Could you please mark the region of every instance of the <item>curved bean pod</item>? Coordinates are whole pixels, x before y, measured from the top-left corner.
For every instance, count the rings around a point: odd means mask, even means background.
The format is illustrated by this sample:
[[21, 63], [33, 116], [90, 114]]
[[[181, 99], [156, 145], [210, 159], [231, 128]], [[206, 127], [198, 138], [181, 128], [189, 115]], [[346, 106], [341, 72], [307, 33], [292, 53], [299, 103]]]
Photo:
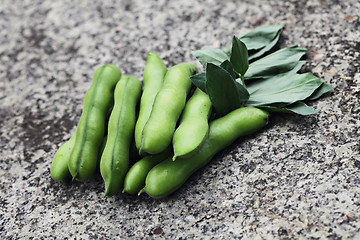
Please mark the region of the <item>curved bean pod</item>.
[[56, 153], [55, 153], [50, 172], [51, 172], [51, 176], [54, 180], [59, 181], [61, 181], [67, 178], [71, 175], [68, 168], [68, 164], [71, 153], [75, 143], [76, 134], [76, 130], [72, 137], [59, 148]]
[[188, 157], [195, 153], [200, 147], [206, 138], [209, 128], [208, 121], [210, 114], [212, 105], [209, 96], [198, 88], [197, 88], [191, 98], [187, 102], [181, 117], [180, 124], [176, 130], [173, 136], [173, 143], [174, 153], [173, 160], [179, 157]]
[[169, 69], [165, 76], [163, 84], [155, 99], [151, 113], [148, 120], [145, 125], [141, 137], [141, 143], [140, 154], [156, 154], [164, 151], [171, 142], [177, 121], [185, 105], [187, 95], [191, 86], [190, 76], [198, 71], [196, 65], [189, 63], [181, 63]]
[[145, 180], [148, 173], [151, 169], [152, 168], [157, 164], [172, 156], [172, 151], [171, 147], [168, 147], [165, 151], [159, 154], [146, 156], [144, 157], [138, 161], [130, 168], [125, 177], [124, 184], [123, 193], [136, 194], [145, 186]]
[[108, 128], [108, 135], [107, 140], [100, 162], [100, 172], [105, 184], [105, 196], [113, 196], [121, 189], [125, 175], [129, 166], [129, 159], [130, 145], [134, 134], [135, 118], [136, 104], [137, 106], [141, 91], [141, 82], [136, 77], [130, 76], [123, 76], [116, 86], [114, 94], [114, 107], [109, 119]]
[[139, 151], [141, 147], [141, 136], [144, 126], [148, 119], [150, 115], [155, 98], [163, 83], [164, 77], [167, 71], [167, 69], [161, 58], [154, 53], [150, 52], [147, 58], [145, 67], [143, 75], [143, 91], [140, 102], [140, 109], [138, 119], [136, 123], [135, 130], [135, 138], [136, 147]]
[[146, 178], [146, 186], [138, 193], [145, 192], [153, 198], [161, 198], [170, 194], [183, 185], [186, 180], [196, 171], [208, 163], [216, 153], [232, 143], [241, 136], [253, 133], [266, 125], [268, 121], [268, 113], [260, 109], [244, 107], [233, 111], [221, 118], [214, 120], [210, 124], [208, 137], [199, 151], [190, 158], [180, 158], [175, 161], [169, 159], [160, 163], [150, 170]]
[[92, 84], [87, 92], [85, 96], [83, 111], [77, 128], [75, 144], [70, 156], [68, 167], [73, 178], [80, 181], [83, 181], [89, 178], [93, 175], [96, 168], [99, 150], [104, 137], [104, 132], [106, 125], [106, 118], [109, 110], [112, 106], [114, 89], [121, 76], [121, 70], [114, 65], [108, 64], [97, 69], [94, 75]]

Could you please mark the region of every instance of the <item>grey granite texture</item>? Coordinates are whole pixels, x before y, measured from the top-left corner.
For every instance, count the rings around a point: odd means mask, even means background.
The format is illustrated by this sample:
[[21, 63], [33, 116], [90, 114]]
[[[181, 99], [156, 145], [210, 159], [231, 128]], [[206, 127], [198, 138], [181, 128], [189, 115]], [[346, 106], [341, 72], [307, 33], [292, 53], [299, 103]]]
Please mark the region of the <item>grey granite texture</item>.
[[[359, 147], [360, 103], [359, 98], [360, 86], [360, 1], [316, 0], [265, 1], [257, 0], [147, 1], [143, 0], [101, 1], [1, 0], [0, 9], [0, 239], [200, 239], [360, 239], [360, 162]], [[104, 185], [99, 174], [87, 182], [54, 182], [50, 176], [50, 167], [55, 150], [72, 135], [80, 116], [84, 94], [90, 85], [92, 75], [97, 67], [106, 63], [112, 63], [121, 67], [126, 74], [133, 74], [141, 79], [146, 57], [149, 51], [157, 52], [169, 67], [183, 61], [195, 61], [190, 52], [205, 46], [226, 47], [234, 34], [240, 35], [261, 24], [282, 24], [286, 26], [278, 46], [285, 47], [297, 44], [310, 50], [306, 69], [336, 87], [333, 91], [311, 104], [321, 112], [308, 117], [282, 114], [272, 115], [269, 126], [253, 135], [240, 139], [217, 155], [210, 164], [192, 176], [180, 190], [165, 199], [155, 200], [143, 194], [139, 197], [121, 194], [111, 198], [104, 198]]]

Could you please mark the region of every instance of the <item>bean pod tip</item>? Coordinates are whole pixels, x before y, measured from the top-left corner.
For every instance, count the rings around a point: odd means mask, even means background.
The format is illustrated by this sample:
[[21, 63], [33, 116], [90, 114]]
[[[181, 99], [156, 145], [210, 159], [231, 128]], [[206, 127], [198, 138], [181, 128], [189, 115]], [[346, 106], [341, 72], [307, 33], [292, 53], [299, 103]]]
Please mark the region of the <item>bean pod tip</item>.
[[138, 192], [138, 196], [139, 196], [143, 193], [145, 192], [146, 194], [146, 190], [145, 187], [143, 188]]

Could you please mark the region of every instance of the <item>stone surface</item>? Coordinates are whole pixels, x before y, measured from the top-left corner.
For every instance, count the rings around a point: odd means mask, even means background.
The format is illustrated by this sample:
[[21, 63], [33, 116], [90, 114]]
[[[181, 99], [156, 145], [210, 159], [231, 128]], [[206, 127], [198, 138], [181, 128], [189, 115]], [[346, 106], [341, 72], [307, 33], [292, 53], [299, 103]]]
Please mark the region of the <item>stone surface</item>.
[[[163, 1], [77, 1], [24, 1], [2, 0], [0, 6], [0, 221], [0, 239], [68, 239], [151, 238], [252, 239], [360, 239], [360, 169], [359, 140], [360, 109], [359, 105], [360, 61], [360, 2], [356, 0], [340, 1], [321, 0], [262, 1], [258, 0], [234, 1]], [[209, 165], [192, 176], [180, 190], [165, 199], [155, 200], [145, 195], [138, 197], [121, 194], [112, 198], [104, 198], [104, 187], [100, 174], [85, 183], [73, 182], [58, 183], [52, 180], [49, 169], [56, 149], [71, 136], [80, 117], [83, 97], [91, 82], [92, 75], [97, 67], [106, 63], [112, 63], [121, 67], [125, 73], [141, 78], [147, 53], [153, 51], [159, 54], [169, 67], [183, 61], [195, 61], [190, 52], [205, 46], [226, 47], [234, 34], [240, 35], [261, 24], [284, 24], [285, 28], [278, 47], [285, 47], [297, 44], [310, 50], [306, 69], [336, 87], [333, 91], [310, 105], [320, 110], [318, 114], [310, 116], [272, 115], [269, 126], [255, 134], [239, 140], [216, 156]]]

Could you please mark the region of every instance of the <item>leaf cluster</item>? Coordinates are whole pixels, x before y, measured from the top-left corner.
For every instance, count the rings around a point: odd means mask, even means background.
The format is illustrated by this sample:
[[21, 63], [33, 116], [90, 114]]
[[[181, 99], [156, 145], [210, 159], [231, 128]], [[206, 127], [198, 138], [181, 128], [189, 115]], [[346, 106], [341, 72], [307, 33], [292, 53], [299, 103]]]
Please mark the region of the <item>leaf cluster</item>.
[[222, 116], [235, 109], [244, 106], [258, 107], [271, 112], [283, 112], [294, 113], [302, 115], [308, 115], [318, 112], [313, 108], [307, 105], [304, 101], [315, 100], [333, 88], [319, 78], [310, 73], [298, 73], [302, 67], [307, 62], [302, 60], [307, 54], [307, 50], [299, 47], [297, 45], [281, 49], [269, 54], [278, 41], [283, 29], [282, 25], [265, 25], [255, 29], [240, 37], [233, 36], [231, 45], [225, 50], [214, 48], [204, 48], [200, 50], [192, 51], [192, 53], [207, 70], [191, 77], [193, 84], [208, 94], [211, 100], [217, 116]]

